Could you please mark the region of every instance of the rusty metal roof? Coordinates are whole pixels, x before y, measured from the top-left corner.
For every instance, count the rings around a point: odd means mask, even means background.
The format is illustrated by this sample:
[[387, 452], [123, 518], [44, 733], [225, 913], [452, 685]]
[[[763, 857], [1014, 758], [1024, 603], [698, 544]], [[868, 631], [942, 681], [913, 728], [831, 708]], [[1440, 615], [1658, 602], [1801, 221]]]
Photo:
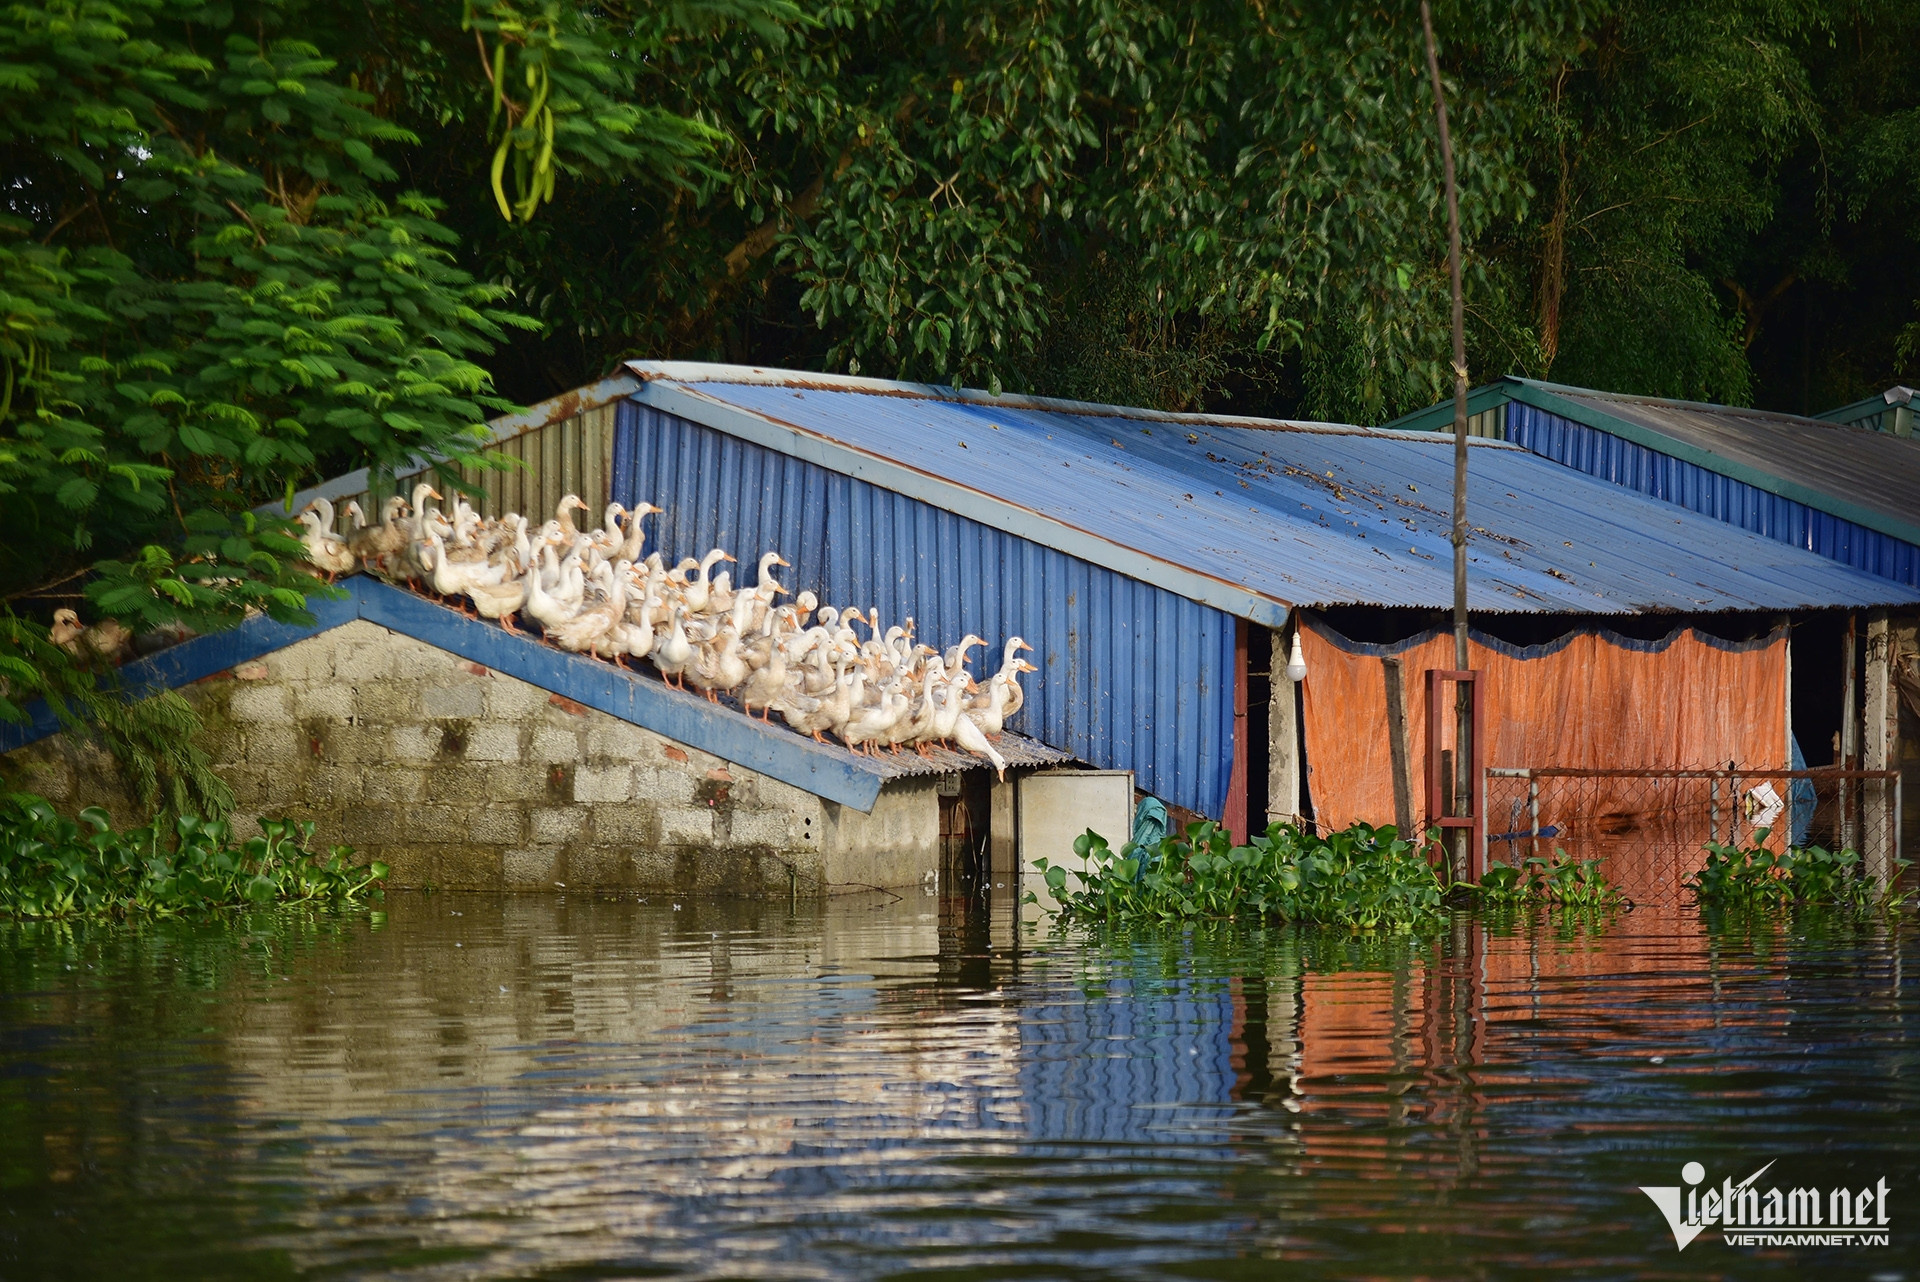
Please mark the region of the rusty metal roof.
[[[726, 366], [633, 361], [642, 403], [906, 494], [1247, 618], [1277, 624], [1290, 607], [1352, 604], [1444, 608], [1451, 604], [1451, 440], [1437, 435], [1208, 415], [1185, 415], [885, 381]], [[1477, 612], [1602, 614], [1735, 611], [1892, 605], [1920, 601], [1914, 590], [1575, 472], [1503, 442], [1471, 442], [1469, 604]]]

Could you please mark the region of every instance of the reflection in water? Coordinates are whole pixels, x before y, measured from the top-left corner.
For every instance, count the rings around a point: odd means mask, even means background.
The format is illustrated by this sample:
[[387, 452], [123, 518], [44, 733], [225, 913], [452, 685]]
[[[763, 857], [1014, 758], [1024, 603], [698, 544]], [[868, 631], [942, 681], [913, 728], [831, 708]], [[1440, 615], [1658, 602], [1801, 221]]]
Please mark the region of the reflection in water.
[[[872, 896], [805, 908], [401, 894], [386, 919], [261, 917], [240, 928], [163, 925], [119, 929], [0, 926], [0, 1275], [27, 1275], [874, 1276], [937, 1268], [973, 1276], [1267, 1276], [1277, 1265], [1307, 1276], [1537, 1275], [1547, 1267], [1603, 1275], [1794, 1275], [1823, 1261], [1818, 1249], [1758, 1254], [1705, 1237], [1680, 1257], [1639, 1184], [1670, 1183], [1688, 1159], [1736, 1178], [1771, 1158], [1795, 1185], [1889, 1182], [1898, 1200], [1920, 1174], [1917, 1004], [1898, 929], [1704, 929], [1690, 918], [1633, 913], [1596, 932], [1460, 922], [1439, 940], [1384, 940], [1292, 930], [1151, 933], [1089, 941], [1025, 936], [968, 901]], [[1900, 1212], [1888, 1250], [1825, 1253], [1846, 1269], [1899, 1273], [1920, 1228]]]

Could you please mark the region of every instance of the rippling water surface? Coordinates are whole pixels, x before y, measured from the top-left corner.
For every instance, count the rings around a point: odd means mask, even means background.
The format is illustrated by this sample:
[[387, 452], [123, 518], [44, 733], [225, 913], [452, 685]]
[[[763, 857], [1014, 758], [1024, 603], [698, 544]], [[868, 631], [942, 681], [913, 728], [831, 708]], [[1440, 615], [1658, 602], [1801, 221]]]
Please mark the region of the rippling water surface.
[[[875, 896], [810, 907], [401, 894], [376, 917], [260, 916], [239, 925], [58, 928], [0, 924], [0, 1276], [93, 1278], [330, 1276], [481, 1277], [1399, 1277], [1920, 1276], [1920, 1000], [1901, 928], [1844, 929], [1807, 922], [1709, 930], [1692, 917], [1631, 913], [1596, 931], [1460, 924], [1443, 939], [1394, 942], [1289, 930], [1155, 934], [1090, 940], [1028, 935], [969, 901]], [[1739, 1249], [1707, 1232], [1682, 1254], [1640, 1185], [1676, 1185], [1687, 1160], [1737, 1180], [1769, 1160], [1781, 1187], [1890, 1184], [1891, 1246], [1878, 1249]]]

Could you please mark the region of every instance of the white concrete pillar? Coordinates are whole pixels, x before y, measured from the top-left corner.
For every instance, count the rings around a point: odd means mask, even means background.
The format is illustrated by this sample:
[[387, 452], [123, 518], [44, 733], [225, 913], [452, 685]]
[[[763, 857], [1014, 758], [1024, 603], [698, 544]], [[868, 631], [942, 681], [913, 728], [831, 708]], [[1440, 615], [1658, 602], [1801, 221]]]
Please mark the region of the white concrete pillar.
[[1269, 823], [1300, 823], [1300, 782], [1301, 766], [1297, 717], [1296, 684], [1285, 677], [1287, 654], [1281, 633], [1275, 633], [1270, 664], [1270, 700], [1268, 717], [1269, 765], [1267, 819]]

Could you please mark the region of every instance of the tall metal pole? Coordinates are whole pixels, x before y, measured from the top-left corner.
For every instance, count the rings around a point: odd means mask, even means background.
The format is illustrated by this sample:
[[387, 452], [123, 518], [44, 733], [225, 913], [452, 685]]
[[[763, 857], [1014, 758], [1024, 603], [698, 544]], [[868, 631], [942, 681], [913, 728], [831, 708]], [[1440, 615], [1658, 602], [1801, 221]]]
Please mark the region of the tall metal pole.
[[[1429, 0], [1421, 0], [1421, 14], [1428, 67], [1432, 83], [1441, 154], [1448, 223], [1454, 389], [1454, 464], [1452, 545], [1453, 549], [1453, 621], [1455, 640], [1455, 668], [1462, 670], [1469, 668], [1467, 590], [1467, 540], [1469, 528], [1466, 515], [1468, 414], [1468, 371], [1466, 361], [1459, 210], [1454, 160]], [[1479, 694], [1463, 683], [1457, 686], [1455, 764], [1456, 809], [1470, 808], [1476, 795], [1471, 769], [1472, 699]], [[1464, 836], [1455, 852], [1458, 875], [1468, 875]]]

